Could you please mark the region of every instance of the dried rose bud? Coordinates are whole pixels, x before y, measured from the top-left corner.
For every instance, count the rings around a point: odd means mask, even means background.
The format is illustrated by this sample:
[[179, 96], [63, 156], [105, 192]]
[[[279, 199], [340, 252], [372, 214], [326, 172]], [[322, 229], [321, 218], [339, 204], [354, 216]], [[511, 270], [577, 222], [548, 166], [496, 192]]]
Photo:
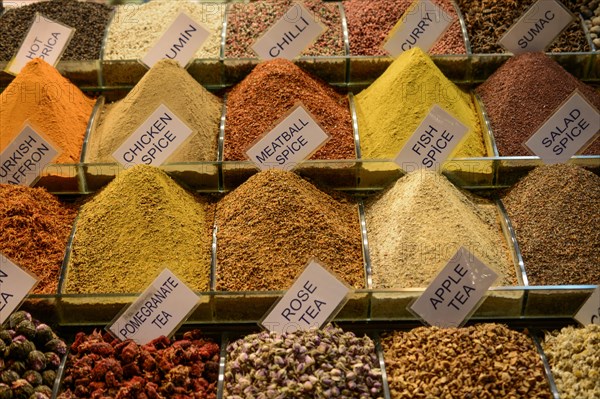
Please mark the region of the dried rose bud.
[[0, 358], [3, 355], [7, 348], [7, 347], [4, 341], [0, 339]]
[[21, 343], [17, 336], [10, 345], [9, 348], [9, 357], [16, 359], [26, 359], [31, 351], [35, 350], [35, 345], [30, 341], [25, 340]]
[[27, 359], [27, 363], [32, 370], [37, 371], [41, 371], [45, 369], [46, 367], [46, 357], [44, 353], [37, 350], [32, 350], [28, 355]]
[[50, 398], [52, 395], [52, 390], [49, 386], [45, 385], [40, 385], [34, 388], [34, 393], [38, 393], [38, 392], [43, 394]]
[[55, 371], [53, 370], [44, 370], [42, 374], [43, 384], [47, 386], [53, 386], [57, 376]]
[[12, 360], [9, 365], [9, 369], [14, 371], [18, 374], [20, 375], [24, 373], [27, 369], [25, 362], [17, 360]]
[[28, 370], [23, 374], [22, 378], [29, 382], [33, 387], [37, 387], [43, 383], [42, 375], [38, 372], [34, 370]]
[[13, 395], [12, 390], [9, 386], [3, 383], [0, 383], [0, 399], [12, 399]]
[[5, 345], [10, 345], [10, 344], [12, 341], [12, 337], [10, 332], [9, 331], [11, 330], [1, 329], [0, 332], [0, 340], [2, 340], [3, 341]]
[[28, 312], [22, 311], [18, 311], [16, 312], [15, 312], [9, 316], [9, 325], [11, 329], [14, 329], [21, 321], [25, 320], [32, 321], [32, 317], [31, 316]]
[[56, 353], [60, 356], [64, 356], [66, 354], [67, 348], [66, 344], [61, 340], [57, 338], [51, 340], [46, 343], [45, 347], [47, 351], [51, 351]]
[[43, 393], [38, 392], [34, 392], [29, 398], [30, 399], [50, 399], [50, 397]]
[[19, 379], [19, 374], [12, 370], [4, 370], [0, 375], [0, 381], [5, 384], [9, 385], [11, 384], [18, 379]]
[[24, 379], [20, 379], [12, 383], [11, 387], [13, 391], [13, 395], [15, 399], [27, 399], [34, 393], [34, 389], [29, 382]]
[[53, 352], [46, 352], [44, 354], [46, 361], [46, 367], [53, 369], [57, 369], [60, 365], [61, 359], [58, 354], [57, 354]]
[[36, 328], [32, 320], [24, 320], [20, 322], [19, 322], [15, 328], [15, 331], [17, 334], [25, 336], [28, 340], [32, 340], [35, 336], [36, 332]]
[[49, 341], [55, 338], [57, 338], [56, 337], [52, 329], [47, 325], [42, 323], [43, 324], [39, 324], [36, 328], [36, 334], [35, 339], [38, 344], [43, 345], [44, 345]]

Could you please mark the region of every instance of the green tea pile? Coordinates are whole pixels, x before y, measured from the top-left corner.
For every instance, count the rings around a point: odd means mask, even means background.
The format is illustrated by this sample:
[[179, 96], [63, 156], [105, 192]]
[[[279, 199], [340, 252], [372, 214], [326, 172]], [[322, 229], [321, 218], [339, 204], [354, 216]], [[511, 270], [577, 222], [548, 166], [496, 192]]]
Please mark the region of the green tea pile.
[[222, 106], [222, 100], [209, 92], [174, 60], [161, 60], [151, 68], [125, 98], [105, 108], [97, 128], [91, 135], [86, 156], [86, 162], [99, 163], [112, 163], [116, 160], [111, 156], [123, 143], [156, 109], [159, 105], [164, 104], [192, 129], [191, 137], [167, 160], [171, 162], [184, 162], [217, 161], [217, 143]]
[[409, 331], [398, 331], [387, 334], [382, 338], [382, 344], [391, 397], [397, 399], [430, 398], [475, 398], [548, 399], [552, 398], [544, 372], [543, 364], [532, 340], [527, 334], [512, 330], [503, 325], [490, 323], [461, 328], [420, 327]]
[[160, 169], [144, 165], [138, 165], [125, 171], [82, 207], [77, 223], [64, 289], [65, 293], [141, 293], [164, 268], [168, 268], [192, 289], [205, 292], [209, 288], [212, 238], [211, 230], [212, 222], [209, 204], [185, 191]]
[[526, 272], [531, 285], [589, 284], [600, 284], [600, 177], [593, 173], [577, 166], [566, 164], [555, 164], [536, 168], [513, 187], [503, 200], [512, 222], [523, 258]]
[[494, 204], [461, 191], [441, 175], [430, 171], [416, 171], [403, 177], [381, 194], [368, 202], [365, 209], [373, 276], [373, 286], [377, 288], [426, 287], [462, 245], [500, 275], [495, 285], [513, 285], [517, 282], [513, 266], [497, 218], [497, 213]]
[[583, 328], [566, 327], [559, 331], [547, 333], [542, 346], [550, 364], [555, 382], [561, 398], [568, 399], [596, 399], [600, 397], [600, 326], [591, 324]]
[[42, 188], [34, 188], [12, 185], [0, 185], [0, 252], [14, 263], [36, 275], [40, 280], [33, 293], [38, 294], [51, 294], [57, 292], [58, 281], [68, 241], [77, 212], [77, 207], [71, 204], [64, 203]]
[[287, 289], [313, 256], [355, 288], [363, 288], [365, 279], [362, 255], [360, 227], [356, 205], [341, 197], [337, 199], [320, 190], [294, 173], [275, 170], [270, 170], [256, 174], [235, 190], [218, 202], [216, 215], [217, 233], [217, 290], [237, 291], [278, 290]]

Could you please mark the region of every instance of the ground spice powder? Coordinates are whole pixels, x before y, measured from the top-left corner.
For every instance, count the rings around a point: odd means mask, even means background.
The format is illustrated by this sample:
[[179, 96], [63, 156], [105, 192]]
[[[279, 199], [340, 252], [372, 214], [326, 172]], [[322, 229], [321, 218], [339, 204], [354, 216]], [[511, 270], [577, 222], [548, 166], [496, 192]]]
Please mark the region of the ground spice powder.
[[335, 198], [321, 191], [292, 172], [269, 170], [255, 175], [235, 190], [224, 197], [217, 205], [217, 290], [238, 291], [282, 290], [288, 288], [312, 257], [316, 258], [355, 288], [363, 288], [365, 279], [361, 243], [361, 238], [357, 207], [343, 197]]
[[321, 149], [314, 153], [311, 159], [355, 159], [355, 148], [351, 118], [347, 97], [339, 94], [324, 82], [304, 71], [289, 61], [281, 59], [276, 60], [260, 63], [250, 74], [229, 93], [227, 100], [227, 112], [225, 130], [224, 156], [226, 161], [239, 161], [247, 159], [245, 151], [257, 138], [268, 132], [276, 121], [298, 102], [302, 103], [332, 138]]
[[546, 378], [542, 361], [531, 338], [524, 333], [512, 330], [503, 325], [489, 323], [462, 328], [421, 327], [408, 331], [397, 331], [385, 334], [382, 339], [383, 350], [391, 397], [396, 399], [427, 398], [481, 398], [548, 399], [552, 397]]
[[446, 78], [429, 57], [420, 48], [413, 48], [399, 56], [377, 80], [356, 96], [356, 108], [362, 154], [363, 158], [394, 158], [430, 110], [433, 105], [437, 104], [470, 128], [467, 136], [457, 150], [455, 158], [481, 157], [486, 155], [482, 134], [482, 129], [471, 97]]
[[[521, 156], [532, 155], [523, 144], [531, 135], [535, 133], [559, 106], [577, 89], [598, 109], [600, 109], [600, 94], [591, 87], [581, 82], [562, 68], [559, 64], [542, 53], [528, 53], [511, 58], [504, 64], [481, 85], [476, 90], [483, 101], [489, 119], [500, 156]], [[583, 154], [600, 154], [600, 140], [596, 140], [585, 150]]]
[[19, 74], [0, 95], [0, 153], [6, 148], [22, 130], [24, 122], [28, 121], [43, 135], [59, 148], [59, 154], [54, 163], [76, 163], [80, 161], [81, 152], [85, 134], [95, 101], [87, 97], [74, 85], [66, 79], [53, 67], [41, 59], [35, 59], [26, 64]]
[[537, 167], [513, 187], [503, 199], [512, 222], [523, 258], [528, 280], [531, 285], [600, 284], [600, 177], [582, 168], [567, 163]]
[[35, 274], [41, 280], [33, 292], [37, 294], [49, 294], [56, 293], [62, 264], [67, 244], [77, 212], [76, 206], [62, 202], [42, 188], [33, 188], [11, 185], [0, 185], [0, 252], [21, 267]]
[[495, 285], [513, 285], [517, 282], [513, 265], [497, 219], [495, 204], [459, 190], [442, 175], [430, 171], [416, 172], [404, 176], [382, 193], [368, 201], [365, 209], [373, 278], [373, 287], [378, 288], [406, 288], [427, 286], [462, 245], [500, 275]]
[[596, 399], [600, 397], [600, 379], [598, 375], [600, 364], [600, 325], [590, 324], [582, 328], [566, 327], [559, 331], [546, 333], [545, 339], [542, 345], [549, 362], [555, 382], [561, 398], [570, 399]]
[[[392, 29], [400, 19], [413, 2], [412, 0], [348, 0], [343, 2], [347, 20], [349, 36], [350, 51], [351, 55], [361, 55], [376, 56], [389, 54], [382, 48]], [[445, 0], [434, 0], [433, 3], [440, 5], [445, 12], [455, 19], [446, 32], [430, 50], [430, 54], [464, 54], [466, 50], [459, 19], [451, 1]]]
[[[230, 4], [227, 13], [227, 36], [225, 50], [225, 58], [253, 58], [258, 56], [251, 47], [274, 24], [286, 14], [294, 4], [295, 0], [269, 0], [265, 1], [256, 1]], [[326, 29], [315, 41], [302, 52], [300, 56], [345, 56], [342, 31], [342, 22], [338, 4], [325, 2], [321, 0], [302, 0], [301, 2]], [[296, 18], [295, 9], [289, 13], [291, 18]]]
[[167, 161], [172, 162], [217, 161], [217, 143], [222, 106], [222, 100], [209, 92], [173, 60], [161, 60], [151, 69], [144, 76], [125, 98], [105, 107], [97, 128], [91, 135], [85, 158], [87, 162], [116, 162], [112, 155], [128, 138], [156, 109], [160, 104], [164, 104], [193, 130], [190, 138]]
[[209, 289], [212, 239], [212, 209], [206, 201], [185, 191], [160, 169], [144, 165], [138, 165], [123, 172], [99, 193], [82, 206], [78, 219], [64, 287], [65, 293], [141, 293], [164, 268], [168, 268], [191, 288], [198, 291], [205, 291]]

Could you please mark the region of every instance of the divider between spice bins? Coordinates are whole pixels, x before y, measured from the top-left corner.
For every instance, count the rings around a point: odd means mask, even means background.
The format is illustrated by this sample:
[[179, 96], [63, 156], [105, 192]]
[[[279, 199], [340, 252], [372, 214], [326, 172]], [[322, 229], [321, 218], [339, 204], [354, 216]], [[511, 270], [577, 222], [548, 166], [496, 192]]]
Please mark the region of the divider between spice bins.
[[554, 377], [552, 373], [552, 369], [550, 365], [546, 355], [536, 333], [530, 331], [530, 336], [537, 350], [543, 365], [545, 373], [553, 399], [560, 399], [560, 395], [555, 382]]

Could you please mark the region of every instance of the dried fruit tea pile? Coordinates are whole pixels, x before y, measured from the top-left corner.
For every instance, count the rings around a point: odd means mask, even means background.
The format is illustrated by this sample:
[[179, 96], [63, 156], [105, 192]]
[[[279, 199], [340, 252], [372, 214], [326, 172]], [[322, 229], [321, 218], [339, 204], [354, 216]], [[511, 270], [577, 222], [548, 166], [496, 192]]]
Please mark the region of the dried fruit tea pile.
[[294, 173], [275, 170], [270, 170], [254, 175], [238, 188], [227, 195], [218, 203], [216, 215], [217, 233], [217, 290], [237, 291], [278, 290], [287, 289], [313, 256], [355, 288], [363, 288], [365, 278], [362, 256], [361, 237], [357, 206], [341, 196], [335, 198], [317, 188]]
[[[365, 55], [374, 56], [387, 54], [383, 47], [392, 29], [401, 18], [414, 1], [408, 0], [348, 0], [343, 2], [345, 12], [347, 19], [350, 50], [351, 55]], [[451, 1], [445, 0], [434, 0], [433, 3], [438, 4], [447, 14], [455, 19], [446, 32], [430, 50], [430, 54], [464, 54], [466, 50], [459, 19]]]
[[0, 185], [0, 253], [7, 257], [13, 262], [37, 276], [40, 280], [33, 293], [38, 294], [51, 294], [57, 292], [58, 281], [68, 241], [77, 212], [76, 206], [62, 202], [42, 188], [34, 188], [12, 185]]
[[503, 200], [514, 228], [526, 271], [530, 285], [600, 284], [600, 177], [591, 172], [577, 166], [566, 164], [555, 164], [536, 168], [513, 187]]
[[265, 332], [250, 335], [229, 344], [227, 348], [227, 359], [225, 369], [225, 395], [229, 398], [250, 397], [307, 399], [314, 398], [383, 398], [381, 374], [373, 340], [366, 336], [358, 338], [353, 332], [346, 332], [336, 327], [328, 326], [321, 330], [280, 334]]
[[122, 341], [111, 337], [108, 333], [102, 334], [95, 331], [88, 335], [82, 332], [78, 333], [70, 349], [58, 399], [110, 397], [128, 399], [151, 398], [163, 398], [216, 399], [219, 362], [219, 345], [209, 339], [203, 337], [200, 331], [193, 330], [185, 333], [181, 340], [171, 340], [165, 337], [160, 337], [145, 345], [139, 345], [130, 340]]
[[213, 221], [211, 208], [205, 200], [186, 191], [160, 169], [144, 165], [138, 165], [123, 172], [100, 192], [82, 206], [77, 222], [71, 257], [68, 263], [64, 288], [65, 293], [133, 293], [142, 292], [164, 268], [168, 268], [192, 289], [205, 292], [209, 288], [212, 238], [211, 230]]
[[[504, 64], [481, 85], [475, 90], [480, 96], [485, 107], [489, 119], [500, 156], [524, 156], [531, 155], [523, 143], [542, 126], [546, 120], [572, 93], [576, 88], [595, 108], [600, 109], [600, 94], [591, 87], [578, 80], [561, 67], [558, 63], [542, 53], [528, 53], [511, 58]], [[600, 154], [600, 140], [596, 140], [584, 152], [584, 154]]]
[[461, 158], [486, 156], [486, 152], [483, 144], [482, 129], [471, 96], [460, 89], [445, 76], [425, 53], [417, 47], [401, 54], [376, 81], [356, 96], [356, 110], [363, 158], [394, 158], [421, 122], [430, 111], [433, 105], [437, 104], [463, 123], [470, 129], [458, 149], [455, 156]]
[[355, 148], [351, 117], [347, 97], [339, 94], [335, 90], [319, 79], [310, 75], [289, 61], [281, 59], [261, 63], [241, 82], [228, 94], [225, 130], [224, 157], [228, 161], [246, 159], [245, 151], [256, 139], [271, 130], [275, 122], [282, 117], [300, 101], [331, 138], [321, 149], [314, 153], [311, 159], [355, 159]]
[[561, 398], [570, 399], [595, 399], [600, 397], [600, 326], [591, 324], [582, 328], [566, 327], [558, 331], [547, 333], [542, 346], [552, 369], [552, 373]]
[[175, 60], [161, 60], [150, 69], [125, 98], [107, 106], [104, 110], [97, 129], [91, 135], [87, 152], [85, 156], [86, 162], [99, 163], [111, 163], [116, 161], [112, 155], [143, 122], [162, 104], [166, 106], [192, 130], [190, 138], [173, 154], [168, 158], [168, 162], [184, 162], [217, 161], [217, 143], [222, 106], [222, 100], [209, 92], [189, 75]]
[[398, 399], [406, 399], [418, 397], [453, 398], [516, 398], [520, 399], [537, 398], [552, 398], [544, 372], [543, 364], [532, 340], [526, 334], [511, 330], [500, 324], [481, 324], [472, 327], [443, 329], [436, 327], [421, 327], [408, 331], [398, 331], [384, 335], [382, 343], [391, 397]]
[[67, 350], [67, 346], [48, 325], [44, 324], [37, 320], [32, 319], [31, 315], [23, 311], [18, 311], [10, 315], [5, 325], [0, 326], [0, 398], [21, 398], [50, 399], [60, 363]]
[[365, 208], [369, 246], [372, 264], [373, 284], [374, 288], [403, 288], [427, 286], [461, 246], [465, 247], [499, 275], [495, 285], [513, 285], [517, 283], [514, 269], [498, 222], [496, 209], [493, 203], [461, 191], [440, 174], [428, 171], [416, 171], [404, 176], [380, 195], [369, 200]]

